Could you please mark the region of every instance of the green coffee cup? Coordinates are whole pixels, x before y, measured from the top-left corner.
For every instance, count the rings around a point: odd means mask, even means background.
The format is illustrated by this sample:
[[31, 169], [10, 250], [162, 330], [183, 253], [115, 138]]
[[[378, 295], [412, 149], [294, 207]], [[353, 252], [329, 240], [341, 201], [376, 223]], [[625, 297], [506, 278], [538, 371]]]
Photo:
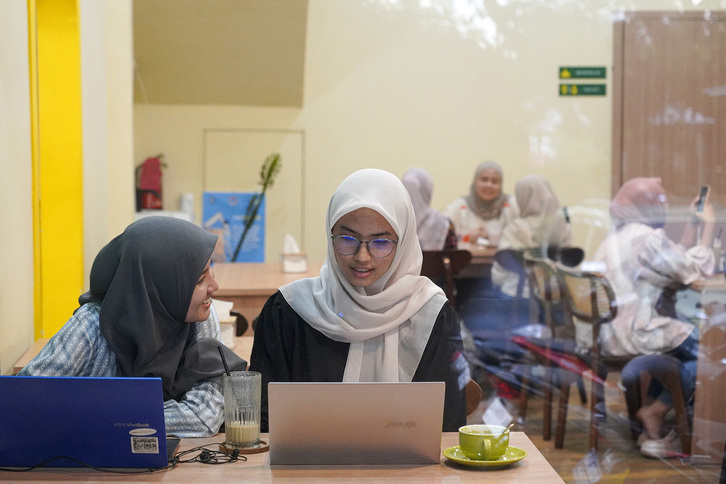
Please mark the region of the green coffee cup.
[[496, 425], [482, 425], [467, 425], [459, 428], [459, 445], [462, 451], [469, 459], [478, 460], [495, 460], [501, 457], [507, 450], [509, 443], [509, 428]]

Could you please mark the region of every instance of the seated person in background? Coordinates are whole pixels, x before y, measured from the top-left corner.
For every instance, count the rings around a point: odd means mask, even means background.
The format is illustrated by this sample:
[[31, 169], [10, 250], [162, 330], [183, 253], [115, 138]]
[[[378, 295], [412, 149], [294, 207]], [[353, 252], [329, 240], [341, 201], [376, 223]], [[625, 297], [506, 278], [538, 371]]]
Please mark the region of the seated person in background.
[[487, 161], [478, 165], [468, 195], [458, 198], [449, 204], [445, 211], [446, 216], [452, 221], [460, 241], [467, 243], [476, 244], [479, 238], [486, 239], [491, 245], [498, 245], [501, 232], [511, 220], [517, 217], [519, 212], [514, 198], [502, 192], [503, 173], [500, 165], [492, 161]]
[[224, 402], [221, 375], [225, 372], [218, 348], [222, 345], [230, 370], [244, 370], [247, 364], [222, 344], [219, 321], [211, 303], [211, 296], [218, 287], [210, 267], [210, 261], [217, 237], [190, 222], [169, 217], [145, 217], [133, 223], [101, 250], [94, 261], [90, 275], [90, 291], [79, 297], [80, 306], [66, 324], [49, 341], [40, 353], [20, 371], [19, 376], [157, 377], [162, 378], [166, 432], [184, 438], [216, 435], [223, 421]]
[[460, 383], [468, 368], [460, 352], [462, 345], [458, 316], [439, 287], [421, 274], [422, 254], [416, 234], [416, 221], [409, 195], [400, 180], [390, 173], [375, 168], [354, 172], [340, 184], [330, 200], [326, 220], [328, 246], [326, 259], [319, 277], [303, 279], [284, 286], [267, 301], [257, 321], [250, 364], [251, 369], [262, 373], [262, 432], [268, 429], [267, 400], [267, 384], [276, 381], [355, 382], [444, 381], [446, 386], [443, 430], [454, 431], [466, 423], [464, 383]]
[[[662, 228], [666, 220], [667, 206], [666, 195], [659, 178], [634, 178], [625, 183], [612, 201], [610, 211], [616, 231], [606, 238], [596, 252], [594, 260], [604, 263], [606, 276], [615, 293], [618, 310], [616, 318], [610, 323], [603, 325], [600, 331], [603, 353], [615, 356], [668, 353], [683, 361], [695, 359], [697, 347], [697, 328], [689, 322], [676, 318], [674, 300], [667, 298], [674, 295], [674, 288], [685, 286], [713, 274], [715, 263], [712, 247], [715, 212], [708, 201], [701, 212], [695, 211], [695, 199], [691, 206], [693, 216], [684, 231], [681, 243], [671, 241]], [[696, 241], [698, 223], [703, 223], [701, 243]]]
[[[682, 455], [681, 441], [677, 434], [675, 427], [666, 429], [666, 417], [673, 407], [673, 396], [654, 378], [648, 388], [647, 401], [637, 411], [636, 417], [642, 424], [643, 432], [638, 439], [641, 454], [647, 457], [658, 458], [672, 458]], [[640, 356], [635, 358], [626, 364], [621, 373], [621, 381], [624, 386], [625, 392], [640, 392], [639, 383], [640, 373], [650, 371], [649, 365], [659, 364], [658, 360], [652, 362], [651, 357]], [[687, 406], [693, 404], [693, 397], [695, 392], [697, 369], [697, 359], [680, 362], [680, 378], [684, 401]]]
[[[675, 425], [671, 428], [666, 427], [666, 417], [673, 407], [673, 397], [657, 379], [652, 379], [647, 394], [647, 399], [637, 411], [636, 417], [642, 425], [643, 431], [638, 438], [640, 453], [647, 457], [652, 457], [656, 459], [666, 459], [682, 455], [681, 441], [678, 437]], [[640, 373], [652, 371], [652, 365], [662, 365], [661, 359], [655, 359], [651, 356], [639, 356], [629, 361], [620, 374], [620, 378], [625, 392], [640, 392]], [[688, 413], [692, 413], [693, 399], [696, 389], [697, 360], [691, 360], [684, 362], [678, 362], [683, 400], [687, 407], [692, 407]]]
[[430, 206], [433, 192], [433, 179], [423, 168], [410, 168], [400, 179], [410, 195], [414, 210], [416, 221], [416, 226], [419, 242], [423, 251], [430, 251], [451, 250], [457, 248], [457, 239], [453, 225], [447, 217]]
[[[532, 174], [524, 177], [515, 184], [515, 194], [517, 205], [519, 209], [519, 218], [513, 219], [504, 229], [497, 249], [542, 249], [542, 253], [546, 255], [548, 247], [565, 247], [571, 244], [571, 229], [561, 208], [557, 197], [546, 178], [537, 174]], [[519, 280], [519, 276], [515, 273], [508, 271], [495, 262], [492, 268], [492, 277], [493, 283], [499, 286], [501, 291], [508, 296], [515, 297]], [[524, 284], [524, 297], [528, 296], [528, 286]]]

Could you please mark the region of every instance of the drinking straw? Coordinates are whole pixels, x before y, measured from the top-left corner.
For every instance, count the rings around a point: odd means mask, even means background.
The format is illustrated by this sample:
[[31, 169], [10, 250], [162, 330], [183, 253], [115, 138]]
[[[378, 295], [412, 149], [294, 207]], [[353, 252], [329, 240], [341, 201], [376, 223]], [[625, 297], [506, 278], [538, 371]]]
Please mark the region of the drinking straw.
[[225, 369], [225, 373], [229, 376], [231, 376], [225, 357], [223, 353], [222, 347], [221, 345], [217, 347], [220, 354], [223, 365]]

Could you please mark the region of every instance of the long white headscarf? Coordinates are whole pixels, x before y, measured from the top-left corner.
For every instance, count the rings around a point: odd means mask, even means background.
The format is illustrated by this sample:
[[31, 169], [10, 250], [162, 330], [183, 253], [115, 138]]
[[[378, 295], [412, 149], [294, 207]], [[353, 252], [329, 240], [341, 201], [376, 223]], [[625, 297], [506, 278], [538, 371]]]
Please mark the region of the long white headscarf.
[[558, 199], [549, 182], [544, 176], [537, 174], [529, 174], [521, 178], [515, 185], [515, 195], [520, 212], [520, 218], [513, 220], [505, 231], [523, 243], [523, 247], [516, 248], [528, 248], [552, 245], [557, 246], [563, 246], [571, 243], [571, 231], [566, 220]]
[[433, 179], [428, 172], [421, 168], [412, 168], [406, 171], [401, 179], [411, 198], [416, 218], [417, 233], [422, 250], [442, 250], [449, 232], [450, 222], [447, 217], [430, 206], [433, 193]]
[[[426, 277], [420, 275], [422, 255], [416, 232], [416, 223], [411, 200], [403, 184], [391, 173], [376, 169], [364, 169], [351, 174], [338, 187], [330, 200], [326, 219], [327, 235], [327, 258], [321, 269], [320, 277], [304, 279], [284, 286], [280, 289], [287, 302], [308, 324], [333, 340], [351, 343], [343, 381], [411, 381], [426, 345], [439, 312], [446, 301], [443, 291]], [[360, 208], [369, 208], [381, 214], [393, 228], [398, 237], [396, 252], [389, 270], [378, 280], [366, 288], [357, 288], [349, 283], [336, 263], [334, 250], [330, 236], [332, 228], [341, 217]]]

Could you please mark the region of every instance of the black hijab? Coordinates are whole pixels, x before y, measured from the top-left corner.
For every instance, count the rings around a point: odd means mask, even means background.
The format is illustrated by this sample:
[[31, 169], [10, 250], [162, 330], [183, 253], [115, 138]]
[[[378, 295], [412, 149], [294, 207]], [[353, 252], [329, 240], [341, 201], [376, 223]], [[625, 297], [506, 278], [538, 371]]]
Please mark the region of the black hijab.
[[211, 338], [194, 340], [196, 323], [185, 322], [194, 289], [215, 247], [217, 236], [210, 233], [190, 222], [170, 217], [153, 216], [140, 219], [127, 227], [124, 232], [106, 245], [95, 258], [90, 275], [90, 291], [79, 297], [79, 303], [97, 302], [101, 304], [100, 317], [101, 332], [116, 356], [122, 376], [134, 377], [160, 377], [163, 383], [164, 399], [179, 400], [198, 381], [222, 375], [224, 368], [217, 347], [222, 346], [230, 369], [246, 369], [246, 363], [218, 341]]

